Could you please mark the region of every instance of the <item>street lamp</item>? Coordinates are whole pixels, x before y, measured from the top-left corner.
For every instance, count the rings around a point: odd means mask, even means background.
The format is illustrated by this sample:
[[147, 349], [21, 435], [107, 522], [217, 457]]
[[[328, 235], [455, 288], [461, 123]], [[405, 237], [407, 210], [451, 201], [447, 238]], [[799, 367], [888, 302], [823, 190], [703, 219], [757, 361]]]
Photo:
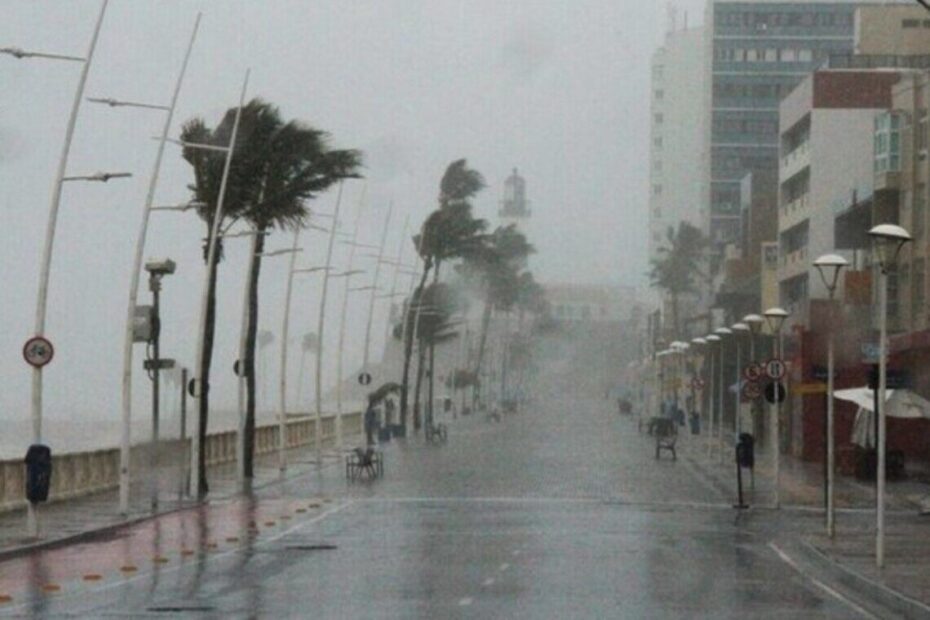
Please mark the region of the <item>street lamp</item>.
[[735, 385], [736, 392], [734, 398], [734, 431], [735, 443], [739, 441], [739, 436], [742, 431], [741, 408], [741, 383], [742, 379], [741, 344], [739, 336], [749, 333], [751, 341], [751, 329], [746, 323], [738, 322], [731, 326], [735, 336], [736, 348], [736, 367], [735, 374], [736, 378]]
[[88, 98], [90, 102], [106, 104], [112, 107], [129, 107], [155, 109], [166, 112], [159, 144], [149, 181], [147, 193], [137, 234], [129, 289], [123, 347], [123, 364], [121, 382], [121, 410], [122, 418], [120, 460], [120, 487], [119, 506], [121, 514], [128, 515], [129, 505], [132, 387], [132, 362], [133, 348], [132, 325], [138, 297], [138, 291], [150, 215], [153, 210], [175, 210], [182, 211], [201, 206], [202, 203], [189, 202], [184, 205], [152, 207], [159, 178], [164, 149], [173, 120], [176, 107], [191, 53], [198, 32], [201, 16], [198, 12], [173, 91], [170, 106], [165, 106], [116, 100], [111, 98]]
[[750, 348], [750, 363], [756, 363], [755, 342], [755, 338], [760, 332], [765, 321], [764, 317], [758, 314], [748, 314], [742, 318], [742, 323], [746, 324], [749, 328], [751, 333]]
[[[776, 508], [780, 508], [780, 422], [781, 406], [780, 381], [775, 381], [773, 388], [775, 397], [770, 409], [773, 465], [774, 504]], [[776, 340], [776, 346], [775, 359], [783, 359], [782, 330], [784, 323], [789, 316], [788, 312], [781, 308], [774, 307], [765, 311], [764, 315], [770, 331]]]
[[886, 448], [886, 415], [885, 411], [887, 356], [887, 285], [888, 273], [893, 267], [901, 248], [913, 238], [903, 227], [891, 224], [882, 224], [871, 229], [868, 234], [872, 238], [873, 250], [878, 261], [880, 269], [879, 289], [880, 299], [879, 380], [878, 411], [878, 425], [877, 450], [876, 563], [879, 568], [884, 567], [884, 503], [886, 468], [885, 458]]
[[734, 334], [730, 328], [722, 327], [715, 330], [714, 333], [720, 337], [721, 344], [720, 349], [718, 395], [718, 446], [721, 464], [725, 463], [724, 436], [724, 424], [725, 392], [724, 365], [725, 341]]
[[[704, 337], [710, 350], [710, 364], [708, 376], [709, 378], [707, 389], [708, 389], [708, 416], [709, 422], [708, 447], [707, 454], [709, 459], [712, 459], [714, 446], [714, 434], [716, 411], [715, 393], [716, 379], [714, 356], [714, 348], [721, 343], [721, 337], [715, 334], [710, 334]], [[718, 349], [718, 356], [721, 354]]]
[[828, 290], [829, 298], [829, 318], [827, 330], [828, 348], [827, 371], [827, 435], [826, 439], [827, 481], [826, 524], [828, 536], [832, 538], [835, 534], [835, 449], [834, 426], [835, 422], [834, 405], [834, 335], [835, 309], [834, 299], [841, 270], [849, 264], [847, 260], [841, 256], [834, 254], [822, 255], [814, 261], [814, 265], [817, 269], [823, 282]]

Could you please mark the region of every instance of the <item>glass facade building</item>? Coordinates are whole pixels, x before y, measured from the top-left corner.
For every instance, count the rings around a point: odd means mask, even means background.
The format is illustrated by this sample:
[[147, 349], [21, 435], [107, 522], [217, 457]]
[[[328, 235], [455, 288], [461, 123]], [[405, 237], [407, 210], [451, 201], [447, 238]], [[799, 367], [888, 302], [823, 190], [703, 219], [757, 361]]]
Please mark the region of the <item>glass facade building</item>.
[[710, 119], [708, 135], [709, 183], [707, 232], [718, 249], [729, 243], [739, 243], [741, 234], [740, 183], [748, 173], [777, 174], [779, 163], [779, 102], [800, 83], [804, 77], [834, 54], [851, 54], [854, 47], [856, 3], [807, 0], [803, 2], [733, 1], [715, 0], [708, 3], [706, 23], [713, 26], [706, 29], [709, 73]]

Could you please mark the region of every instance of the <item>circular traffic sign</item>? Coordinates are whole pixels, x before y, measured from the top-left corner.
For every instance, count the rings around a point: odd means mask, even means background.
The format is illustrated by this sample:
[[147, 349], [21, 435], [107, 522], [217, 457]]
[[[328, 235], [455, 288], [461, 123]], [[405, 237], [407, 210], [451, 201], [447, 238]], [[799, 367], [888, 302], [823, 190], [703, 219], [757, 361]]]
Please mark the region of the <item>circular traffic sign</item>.
[[23, 358], [27, 363], [36, 368], [41, 368], [51, 362], [54, 356], [54, 348], [51, 342], [46, 338], [39, 336], [35, 336], [26, 341], [23, 347]]
[[359, 374], [358, 379], [359, 385], [366, 386], [370, 384], [372, 380], [371, 374], [367, 372], [363, 372]]
[[783, 360], [775, 358], [770, 360], [765, 363], [765, 373], [767, 377], [775, 381], [779, 381], [785, 377], [787, 368]]
[[749, 401], [757, 400], [762, 394], [762, 388], [757, 382], [748, 382], [743, 385], [742, 392], [743, 399]]
[[746, 380], [752, 382], [758, 382], [764, 375], [764, 370], [761, 365], [755, 363], [751, 363], [745, 367], [744, 366], [743, 375]]
[[187, 389], [189, 395], [193, 398], [199, 398], [200, 396], [198, 386], [198, 382], [196, 378], [191, 378], [188, 382]]
[[780, 382], [775, 381], [767, 384], [765, 390], [765, 399], [771, 404], [781, 403], [785, 400], [787, 393], [785, 386]]

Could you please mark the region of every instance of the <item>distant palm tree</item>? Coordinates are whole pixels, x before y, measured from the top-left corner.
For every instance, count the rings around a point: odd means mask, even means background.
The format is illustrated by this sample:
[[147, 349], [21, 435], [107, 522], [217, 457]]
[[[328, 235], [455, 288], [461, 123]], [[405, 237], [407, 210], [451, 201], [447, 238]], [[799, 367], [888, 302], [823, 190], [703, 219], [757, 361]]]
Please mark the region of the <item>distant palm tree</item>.
[[[423, 263], [423, 269], [420, 281], [414, 293], [413, 299], [420, 299], [424, 292], [430, 271], [434, 270], [434, 282], [438, 282], [439, 273], [443, 261], [468, 255], [480, 249], [482, 235], [488, 224], [483, 220], [474, 218], [470, 201], [485, 185], [483, 177], [476, 171], [468, 168], [466, 160], [462, 159], [453, 162], [448, 166], [440, 182], [439, 208], [432, 212], [423, 223], [420, 233], [414, 237], [414, 244]], [[419, 314], [413, 304], [408, 303], [408, 314], [413, 316], [413, 329], [407, 330], [404, 346], [404, 361], [402, 374], [400, 404], [401, 426], [406, 429], [408, 402], [409, 372]], [[415, 428], [419, 428], [419, 416], [415, 416]]]
[[698, 292], [696, 279], [705, 277], [700, 265], [709, 242], [701, 230], [686, 222], [681, 222], [676, 233], [672, 226], [668, 228], [666, 238], [667, 244], [658, 250], [658, 256], [652, 259], [649, 275], [652, 286], [666, 293], [671, 303], [672, 327], [672, 335], [675, 340], [681, 339], [680, 304], [681, 296]]

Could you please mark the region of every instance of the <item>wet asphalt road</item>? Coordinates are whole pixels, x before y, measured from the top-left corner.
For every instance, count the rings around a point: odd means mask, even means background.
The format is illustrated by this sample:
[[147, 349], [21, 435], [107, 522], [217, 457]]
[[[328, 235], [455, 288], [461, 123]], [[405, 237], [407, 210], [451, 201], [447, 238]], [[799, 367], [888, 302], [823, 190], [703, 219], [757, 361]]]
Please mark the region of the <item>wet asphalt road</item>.
[[257, 491], [253, 498], [216, 502], [198, 509], [168, 515], [104, 539], [0, 563], [0, 596], [9, 596], [0, 613], [34, 617], [390, 618], [859, 618], [855, 607], [826, 591], [783, 561], [769, 543], [791, 532], [817, 526], [816, 515], [759, 513], [735, 517], [729, 501], [684, 459], [655, 461], [651, 444], [602, 400], [582, 400], [568, 396], [492, 423], [473, 415], [450, 423], [450, 442], [444, 446], [428, 446], [415, 439], [386, 448], [386, 479], [347, 485], [340, 466]]

